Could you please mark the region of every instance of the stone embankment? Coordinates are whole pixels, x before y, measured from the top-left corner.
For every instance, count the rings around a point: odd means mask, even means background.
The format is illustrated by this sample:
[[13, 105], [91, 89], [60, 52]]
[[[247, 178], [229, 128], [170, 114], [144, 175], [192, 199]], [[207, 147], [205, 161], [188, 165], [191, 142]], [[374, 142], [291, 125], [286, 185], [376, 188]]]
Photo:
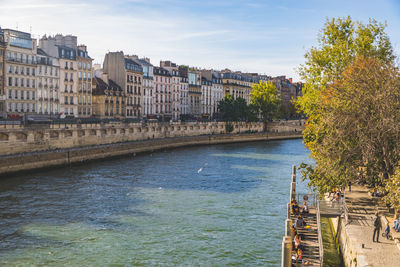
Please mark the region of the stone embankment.
[[268, 132], [262, 133], [263, 123], [233, 123], [233, 133], [226, 134], [226, 123], [222, 122], [170, 124], [126, 124], [122, 123], [110, 124], [68, 124], [24, 126], [16, 125], [2, 125], [0, 132], [0, 175], [23, 171], [72, 164], [86, 161], [146, 152], [151, 152], [157, 150], [187, 146], [216, 144], [292, 138], [301, 138], [304, 123], [297, 121], [290, 121], [286, 122], [276, 122], [268, 124]]

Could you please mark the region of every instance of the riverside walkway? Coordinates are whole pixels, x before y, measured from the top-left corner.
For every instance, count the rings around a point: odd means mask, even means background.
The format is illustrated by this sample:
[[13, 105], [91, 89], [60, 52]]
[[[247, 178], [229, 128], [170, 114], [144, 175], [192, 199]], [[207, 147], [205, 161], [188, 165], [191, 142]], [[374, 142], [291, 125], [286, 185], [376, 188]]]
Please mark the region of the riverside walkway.
[[[357, 266], [363, 266], [374, 267], [383, 266], [388, 267], [392, 266], [395, 267], [399, 266], [400, 256], [400, 251], [394, 242], [380, 236], [378, 243], [372, 241], [373, 227], [372, 218], [377, 209], [379, 209], [381, 215], [388, 209], [383, 206], [378, 206], [377, 199], [368, 195], [368, 189], [357, 185], [351, 187], [353, 188], [351, 192], [346, 191], [346, 201], [349, 212], [348, 215], [349, 219], [345, 227], [345, 229], [352, 243], [357, 256]], [[392, 228], [390, 232], [394, 232]]]

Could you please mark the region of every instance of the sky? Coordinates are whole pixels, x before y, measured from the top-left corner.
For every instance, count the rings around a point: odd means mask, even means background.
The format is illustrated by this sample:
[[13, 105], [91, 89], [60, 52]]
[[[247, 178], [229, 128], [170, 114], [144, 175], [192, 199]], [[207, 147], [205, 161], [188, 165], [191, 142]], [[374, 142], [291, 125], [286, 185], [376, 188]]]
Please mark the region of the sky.
[[253, 72], [274, 76], [283, 75], [293, 77], [295, 81], [300, 80], [296, 70], [300, 64], [304, 64], [304, 55], [312, 46], [316, 46], [318, 35], [327, 18], [351, 16], [353, 20], [367, 23], [371, 17], [388, 25], [387, 30], [396, 54], [400, 55], [400, 0], [229, 0], [84, 0], [80, 1], [58, 0], [0, 0], [0, 26], [32, 33], [33, 37], [37, 39], [43, 35], [70, 34], [78, 36], [78, 43], [87, 45], [89, 53], [96, 63], [103, 63], [104, 55], [109, 51], [122, 51], [126, 54], [133, 54], [143, 57], [149, 57], [154, 65], [159, 65], [159, 60], [170, 60], [176, 63], [203, 68], [223, 69], [228, 68], [234, 71]]

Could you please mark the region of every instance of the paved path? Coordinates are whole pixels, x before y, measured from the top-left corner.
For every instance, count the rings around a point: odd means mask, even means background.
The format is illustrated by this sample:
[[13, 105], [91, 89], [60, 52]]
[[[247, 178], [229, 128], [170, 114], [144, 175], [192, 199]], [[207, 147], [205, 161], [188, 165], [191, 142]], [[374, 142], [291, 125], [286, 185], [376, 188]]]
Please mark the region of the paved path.
[[[387, 208], [382, 206], [377, 206], [377, 202], [375, 198], [370, 197], [366, 188], [359, 186], [352, 186], [352, 192], [346, 192], [346, 200], [349, 210], [349, 221], [346, 227], [347, 232], [351, 239], [355, 249], [357, 250], [359, 266], [378, 267], [384, 266], [389, 267], [391, 266], [396, 267], [400, 266], [400, 251], [395, 244], [394, 241], [387, 240], [380, 235], [378, 243], [372, 241], [373, 231], [372, 219], [377, 209], [379, 209], [381, 214], [385, 211], [387, 211]], [[366, 244], [364, 248], [362, 248], [362, 244]]]

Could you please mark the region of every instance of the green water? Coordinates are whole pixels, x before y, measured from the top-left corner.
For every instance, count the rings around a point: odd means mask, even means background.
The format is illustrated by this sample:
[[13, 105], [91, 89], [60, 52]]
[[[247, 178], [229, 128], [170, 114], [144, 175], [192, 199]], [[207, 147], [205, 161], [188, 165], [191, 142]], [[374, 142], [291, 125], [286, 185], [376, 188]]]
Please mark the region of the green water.
[[[290, 180], [291, 165], [309, 161], [308, 152], [299, 140], [280, 141], [224, 145], [178, 149], [140, 156], [94, 163], [6, 179], [0, 181], [0, 266], [280, 266], [281, 246]], [[304, 184], [298, 184], [298, 190], [304, 189]]]

